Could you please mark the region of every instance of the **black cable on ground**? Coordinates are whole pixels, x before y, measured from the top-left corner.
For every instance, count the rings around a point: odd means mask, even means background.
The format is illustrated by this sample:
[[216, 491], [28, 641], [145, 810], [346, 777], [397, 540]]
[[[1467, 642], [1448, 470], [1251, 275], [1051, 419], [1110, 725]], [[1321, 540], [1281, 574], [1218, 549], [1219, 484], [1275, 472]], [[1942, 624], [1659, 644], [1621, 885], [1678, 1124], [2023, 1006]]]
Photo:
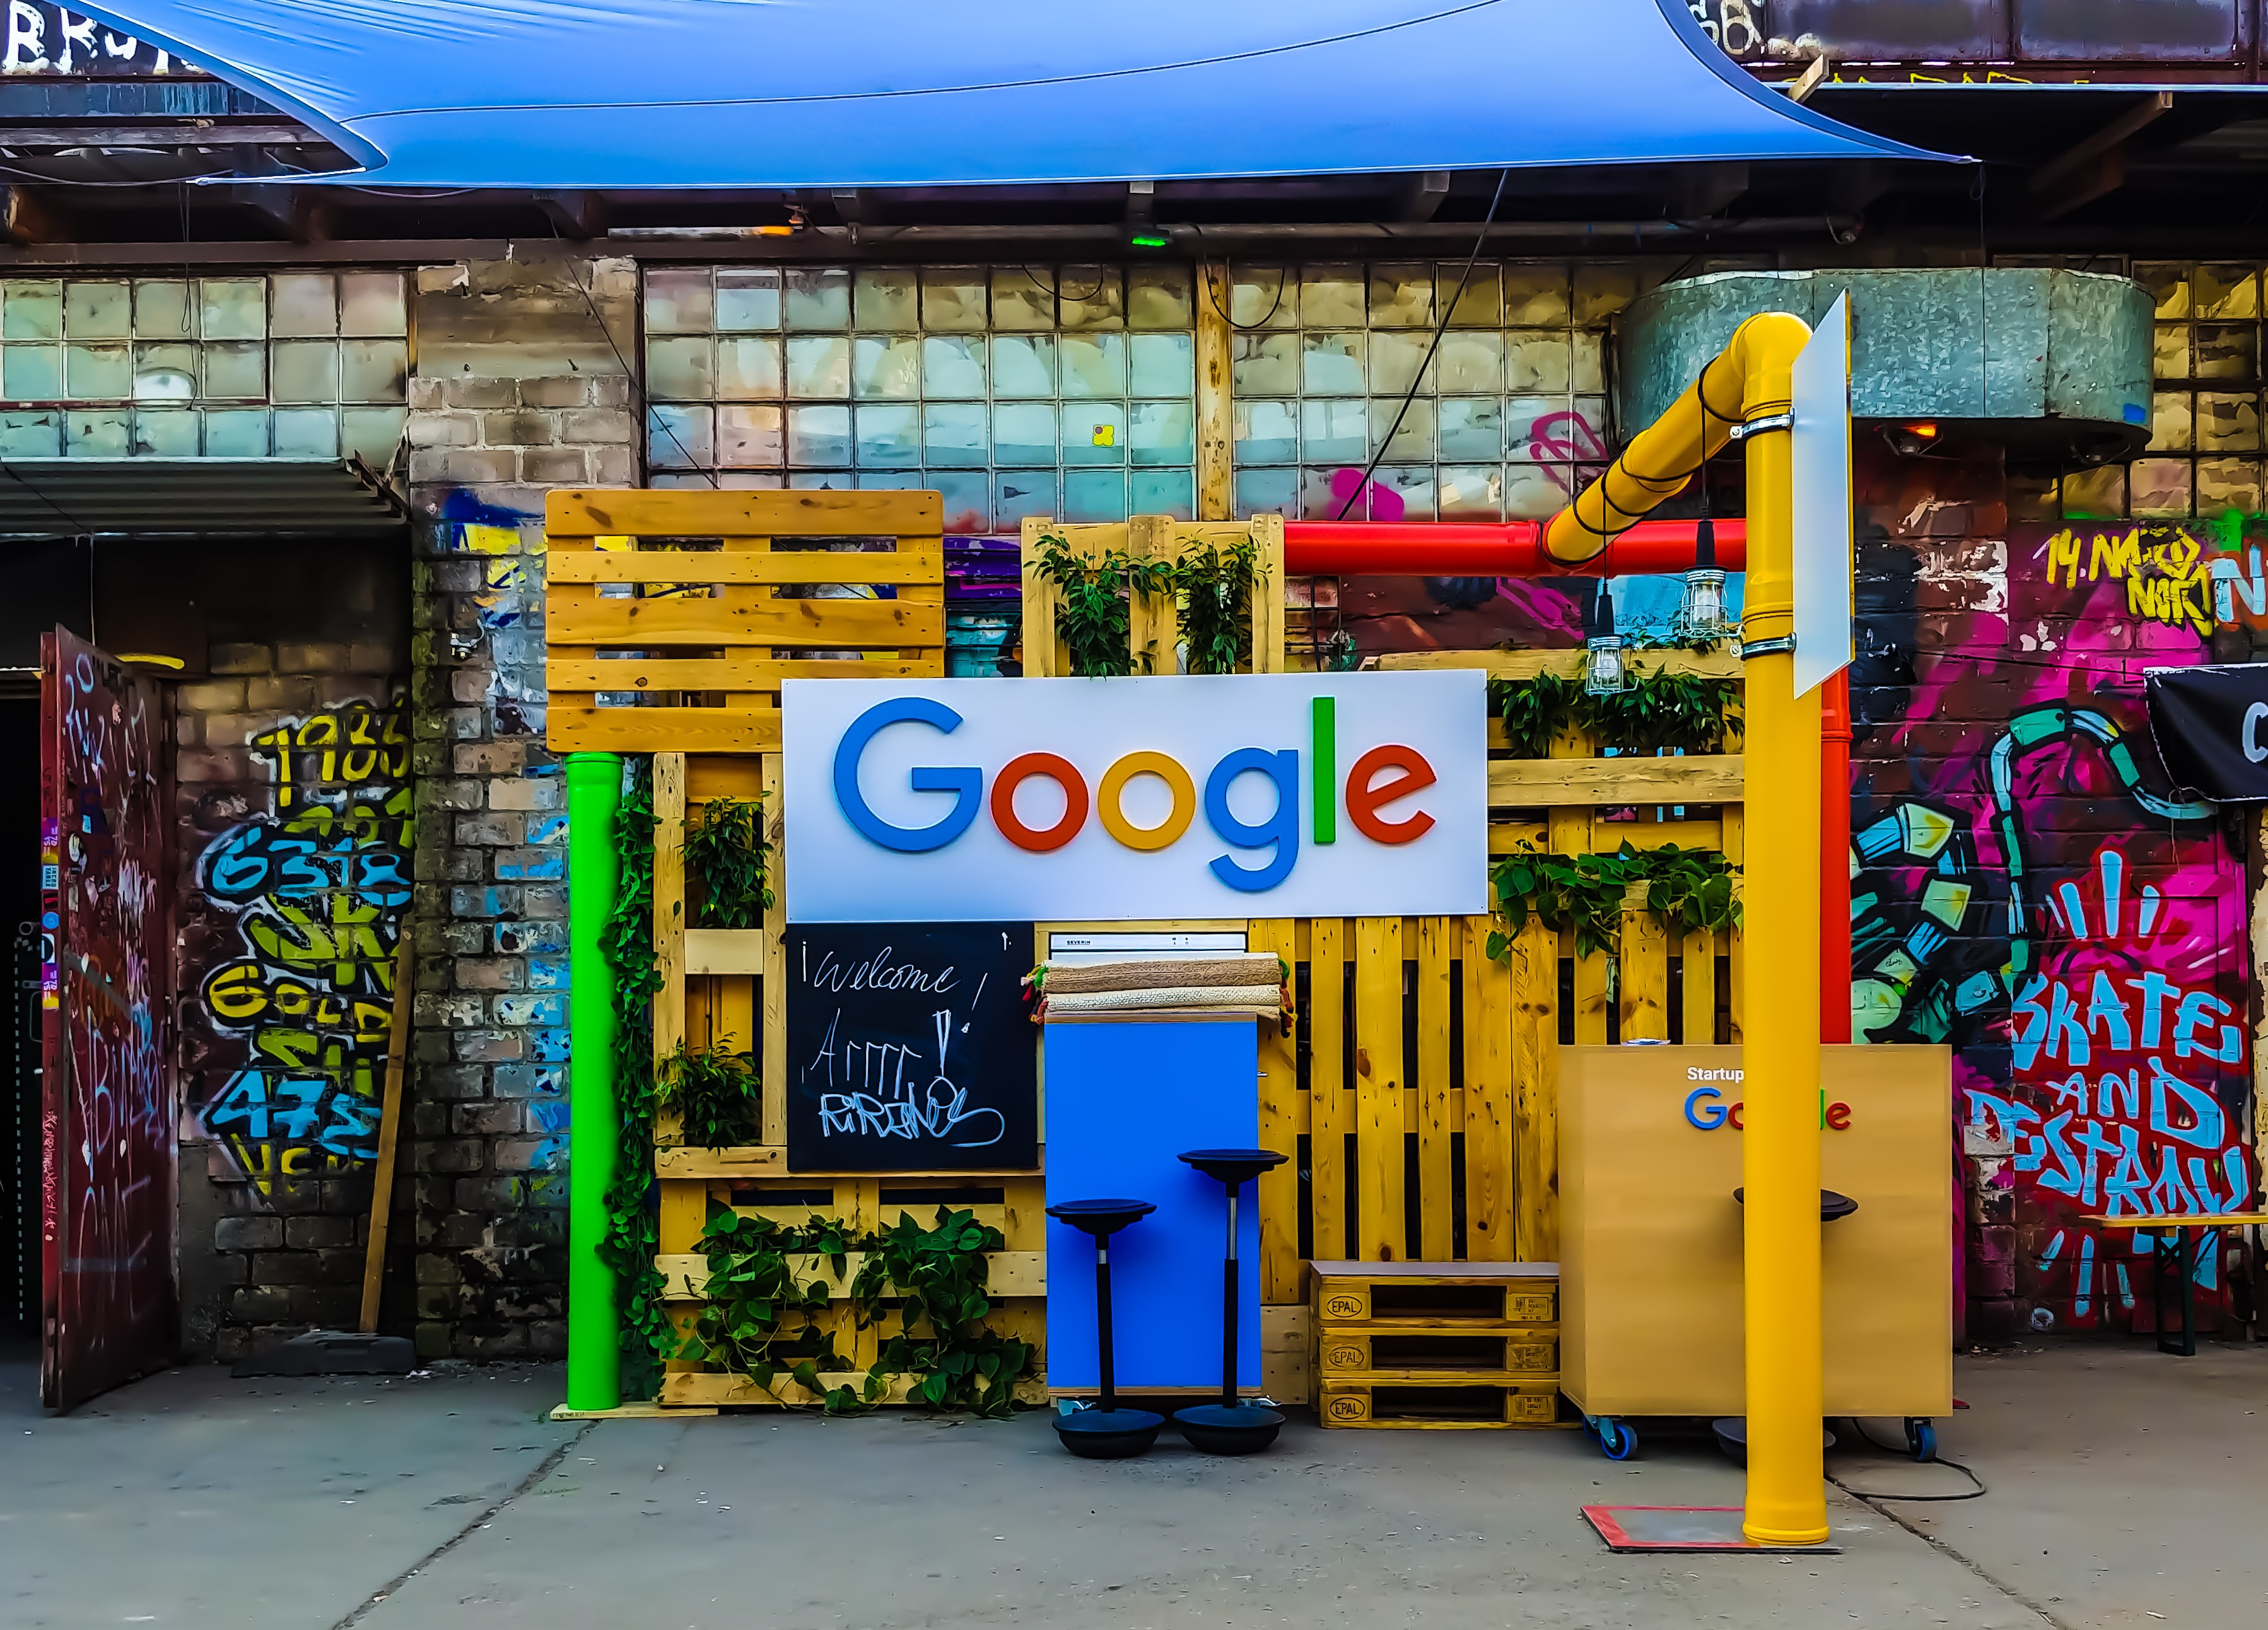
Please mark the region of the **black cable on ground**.
[[[1941, 1465], [1959, 1472], [1975, 1486], [1970, 1492], [1948, 1494], [1897, 1494], [1852, 1488], [1830, 1474], [1827, 1479], [1847, 1494], [1860, 1499], [1908, 1502], [1948, 1502], [1977, 1499], [1989, 1491], [1979, 1477], [1968, 1465], [1945, 1458], [1933, 1451], [1926, 1460], [1915, 1462], [1923, 1465]], [[1897, 1457], [1902, 1451], [1873, 1439], [1858, 1418], [1851, 1418], [1850, 1424], [1859, 1437], [1880, 1452]]]

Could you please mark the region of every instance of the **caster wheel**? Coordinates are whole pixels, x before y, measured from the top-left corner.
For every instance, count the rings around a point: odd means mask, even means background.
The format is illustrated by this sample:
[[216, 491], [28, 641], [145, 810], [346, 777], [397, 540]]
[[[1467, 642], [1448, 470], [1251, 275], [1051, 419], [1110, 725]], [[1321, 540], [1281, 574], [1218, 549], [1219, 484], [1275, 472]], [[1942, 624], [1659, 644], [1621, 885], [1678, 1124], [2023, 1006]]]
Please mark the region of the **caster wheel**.
[[1904, 1422], [1907, 1449], [1911, 1458], [1918, 1462], [1926, 1463], [1935, 1459], [1937, 1451], [1936, 1436], [1933, 1422], [1924, 1418], [1907, 1418]]
[[1601, 1418], [1596, 1425], [1596, 1436], [1602, 1454], [1609, 1460], [1623, 1461], [1633, 1457], [1638, 1443], [1638, 1434], [1629, 1423], [1617, 1421], [1610, 1418]]

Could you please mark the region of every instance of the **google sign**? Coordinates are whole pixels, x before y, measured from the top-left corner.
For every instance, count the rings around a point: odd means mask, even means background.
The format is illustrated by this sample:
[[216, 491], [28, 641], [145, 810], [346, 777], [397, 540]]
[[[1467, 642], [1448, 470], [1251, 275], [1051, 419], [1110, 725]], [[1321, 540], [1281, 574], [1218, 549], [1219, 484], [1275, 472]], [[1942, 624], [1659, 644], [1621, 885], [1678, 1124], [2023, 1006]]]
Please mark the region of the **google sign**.
[[786, 905], [798, 921], [1170, 920], [1267, 916], [1474, 914], [1486, 910], [1485, 677], [1463, 670], [1374, 674], [1160, 677], [1108, 679], [789, 680], [784, 684]]

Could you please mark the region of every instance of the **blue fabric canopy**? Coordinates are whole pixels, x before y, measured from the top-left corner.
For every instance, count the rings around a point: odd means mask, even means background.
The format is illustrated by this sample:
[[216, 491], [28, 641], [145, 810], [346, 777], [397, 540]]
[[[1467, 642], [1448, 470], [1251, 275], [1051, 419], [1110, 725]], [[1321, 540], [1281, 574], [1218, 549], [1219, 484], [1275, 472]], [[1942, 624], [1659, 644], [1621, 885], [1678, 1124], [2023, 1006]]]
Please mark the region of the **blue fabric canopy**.
[[1752, 83], [1703, 34], [1681, 0], [1161, 0], [1082, 6], [1013, 0], [940, 5], [934, 0], [123, 0], [84, 11], [190, 59], [320, 129], [366, 169], [343, 179], [404, 187], [581, 189], [897, 187], [1245, 177], [1678, 161], [1941, 158], [1841, 126]]

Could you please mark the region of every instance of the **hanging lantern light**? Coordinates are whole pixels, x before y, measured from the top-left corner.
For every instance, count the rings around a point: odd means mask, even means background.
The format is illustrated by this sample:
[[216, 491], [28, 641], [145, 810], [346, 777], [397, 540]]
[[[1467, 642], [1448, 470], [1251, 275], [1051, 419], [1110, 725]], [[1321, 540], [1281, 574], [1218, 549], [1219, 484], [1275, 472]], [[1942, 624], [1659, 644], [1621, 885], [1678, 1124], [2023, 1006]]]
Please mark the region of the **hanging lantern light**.
[[1584, 690], [1590, 695], [1616, 694], [1628, 687], [1623, 642], [1616, 630], [1614, 609], [1608, 580], [1602, 577], [1599, 581], [1587, 649]]
[[1726, 573], [1715, 565], [1713, 522], [1705, 518], [1697, 526], [1696, 564], [1685, 576], [1683, 593], [1675, 624], [1681, 639], [1690, 644], [1711, 643], [1726, 638], [1729, 633], [1725, 598]]

